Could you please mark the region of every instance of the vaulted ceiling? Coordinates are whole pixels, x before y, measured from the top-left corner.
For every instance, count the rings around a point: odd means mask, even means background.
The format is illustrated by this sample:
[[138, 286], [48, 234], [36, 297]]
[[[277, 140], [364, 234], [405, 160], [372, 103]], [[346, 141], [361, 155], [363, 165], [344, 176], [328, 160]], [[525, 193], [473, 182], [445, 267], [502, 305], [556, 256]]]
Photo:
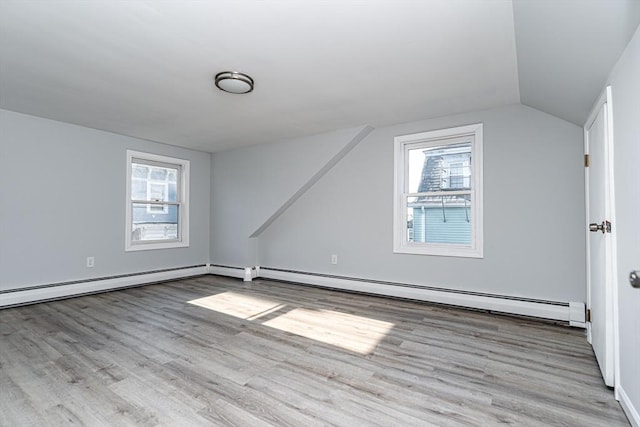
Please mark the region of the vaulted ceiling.
[[[263, 143], [365, 124], [381, 126], [517, 103], [528, 105], [582, 126], [614, 63], [640, 23], [640, 0], [422, 0], [319, 0], [117, 1], [1, 0], [0, 4], [0, 108], [127, 135], [212, 152], [239, 146]], [[256, 80], [254, 92], [236, 96], [215, 89], [212, 77], [225, 69], [246, 72]]]

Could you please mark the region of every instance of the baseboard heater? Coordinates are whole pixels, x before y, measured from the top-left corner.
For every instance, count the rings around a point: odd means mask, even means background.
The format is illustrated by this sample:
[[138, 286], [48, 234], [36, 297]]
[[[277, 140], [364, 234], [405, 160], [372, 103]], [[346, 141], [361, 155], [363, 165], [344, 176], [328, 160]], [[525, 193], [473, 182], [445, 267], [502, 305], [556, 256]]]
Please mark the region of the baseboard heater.
[[4, 308], [90, 294], [131, 287], [208, 274], [210, 269], [208, 265], [191, 266], [174, 268], [127, 274], [89, 279], [56, 283], [0, 291], [0, 308]]
[[265, 267], [260, 267], [258, 277], [263, 278], [364, 293], [438, 303], [501, 313], [527, 316], [558, 321], [567, 322], [572, 326], [579, 327], [585, 327], [585, 307], [583, 302], [563, 302], [540, 300], [457, 290], [418, 285], [321, 274]]
[[227, 266], [223, 265], [211, 264], [209, 267], [209, 273], [211, 274], [231, 277], [240, 278], [246, 281], [250, 281], [253, 279], [258, 277], [259, 273], [259, 267], [254, 266], [252, 267], [247, 267]]
[[489, 294], [410, 284], [340, 276], [264, 267], [241, 267], [207, 264], [104, 277], [82, 280], [57, 283], [0, 291], [0, 308], [4, 308], [90, 294], [196, 276], [211, 274], [238, 278], [248, 281], [257, 278], [263, 278], [348, 291], [438, 303], [502, 313], [521, 315], [566, 322], [575, 327], [585, 327], [585, 304], [580, 302], [563, 302], [539, 300]]

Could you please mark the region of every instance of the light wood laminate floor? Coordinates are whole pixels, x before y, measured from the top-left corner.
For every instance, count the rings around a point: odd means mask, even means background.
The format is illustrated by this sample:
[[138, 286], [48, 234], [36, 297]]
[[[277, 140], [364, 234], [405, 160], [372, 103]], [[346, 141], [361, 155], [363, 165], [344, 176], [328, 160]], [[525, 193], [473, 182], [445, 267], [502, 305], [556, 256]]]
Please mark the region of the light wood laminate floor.
[[109, 425], [171, 425], [304, 426], [329, 425], [352, 426], [379, 425], [387, 426], [530, 425], [613, 426], [629, 424], [610, 390], [603, 385], [593, 354], [581, 330], [547, 323], [426, 304], [359, 295], [262, 280], [247, 284], [238, 280], [213, 275], [23, 307], [0, 310], [0, 426]]

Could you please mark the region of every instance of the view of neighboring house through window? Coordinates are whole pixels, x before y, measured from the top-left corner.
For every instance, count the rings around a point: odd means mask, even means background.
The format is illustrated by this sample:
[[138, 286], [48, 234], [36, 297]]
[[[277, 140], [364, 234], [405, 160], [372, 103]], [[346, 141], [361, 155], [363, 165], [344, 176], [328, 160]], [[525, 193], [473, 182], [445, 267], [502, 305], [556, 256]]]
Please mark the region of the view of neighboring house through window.
[[153, 249], [188, 246], [188, 208], [187, 204], [189, 161], [139, 152], [127, 151], [128, 160], [127, 191], [127, 209], [126, 250]]
[[394, 223], [394, 252], [475, 257], [482, 257], [482, 192], [481, 175], [482, 124], [395, 137], [395, 160], [396, 174]]
[[[168, 201], [173, 202], [177, 202], [177, 178], [179, 170], [177, 167], [154, 166], [139, 162], [132, 163], [132, 200], [147, 200], [161, 202]], [[146, 206], [146, 214], [152, 214], [156, 213], [165, 214], [169, 214], [169, 205], [165, 203], [148, 203]], [[135, 216], [139, 218], [143, 218], [145, 212], [138, 211]], [[177, 228], [176, 226], [174, 235], [177, 236]]]

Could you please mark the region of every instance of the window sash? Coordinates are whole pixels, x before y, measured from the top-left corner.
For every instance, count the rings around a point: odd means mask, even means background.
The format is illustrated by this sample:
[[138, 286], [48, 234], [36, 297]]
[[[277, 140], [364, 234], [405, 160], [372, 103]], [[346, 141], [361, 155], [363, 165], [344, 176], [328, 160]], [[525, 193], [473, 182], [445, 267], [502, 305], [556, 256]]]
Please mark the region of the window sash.
[[[180, 242], [181, 225], [179, 208], [176, 212], [176, 218], [175, 222], [161, 222], [162, 225], [154, 227], [153, 222], [146, 222], [141, 226], [137, 226], [140, 224], [133, 221], [132, 224], [132, 232], [135, 230], [142, 230], [141, 235], [146, 233], [145, 232], [158, 234], [159, 233], [166, 235], [169, 229], [175, 229], [176, 234], [176, 238], [149, 238], [145, 235], [145, 238], [135, 239], [132, 236], [132, 245], [158, 244], [159, 243], [173, 243]], [[140, 203], [132, 203], [131, 210], [132, 208], [132, 219], [133, 217], [133, 211], [137, 208], [146, 207], [147, 212], [148, 206], [144, 201]], [[152, 230], [147, 231], [148, 227]], [[150, 227], [149, 224], [153, 224]]]
[[[132, 173], [132, 181], [140, 181], [145, 182], [147, 198], [143, 199], [131, 198], [132, 212], [133, 214], [133, 205], [140, 204], [146, 204], [146, 212], [149, 214], [157, 214], [161, 215], [169, 213], [169, 206], [177, 206], [178, 216], [181, 204], [180, 199], [180, 184], [181, 166], [177, 164], [154, 161], [138, 158], [132, 158], [131, 165], [132, 170], [137, 165], [149, 167], [146, 177], [134, 177]], [[175, 170], [176, 178], [175, 184], [176, 186], [176, 201], [163, 200], [169, 198], [169, 184], [172, 183], [169, 179], [169, 170]], [[153, 173], [153, 168], [167, 170], [166, 176], [165, 180], [152, 177]], [[154, 185], [163, 187], [162, 191], [163, 199], [160, 199], [151, 197]], [[132, 244], [141, 244], [141, 241], [132, 241]], [[177, 240], [179, 239], [163, 239], [160, 241]], [[144, 240], [145, 243], [153, 240]]]
[[[131, 160], [129, 167], [132, 168], [136, 165], [140, 165], [152, 167], [176, 170], [176, 201], [173, 203], [179, 203], [181, 196], [181, 184], [182, 167], [180, 164], [166, 163], [133, 157]], [[131, 180], [146, 181], [147, 191], [147, 197], [146, 201], [151, 202], [157, 202], [160, 200], [153, 199], [149, 197], [151, 185], [166, 185], [166, 192], [167, 198], [169, 193], [169, 183], [172, 183], [167, 179], [163, 180], [155, 178], [151, 178], [150, 173], [150, 170], [146, 178], [131, 176]], [[139, 199], [133, 199], [132, 194], [128, 193], [132, 200], [141, 200]], [[169, 201], [160, 201], [165, 203], [169, 203]]]
[[[459, 192], [455, 195], [448, 193], [429, 193], [429, 196], [419, 195], [421, 196], [405, 195], [403, 199], [403, 212], [404, 218], [403, 245], [420, 248], [425, 245], [433, 246], [440, 245], [451, 248], [470, 249], [473, 243], [473, 217], [471, 212], [473, 207], [473, 201], [471, 192]], [[430, 196], [433, 200], [410, 200]], [[412, 227], [409, 227], [409, 214], [413, 215], [411, 219]], [[458, 196], [469, 196], [466, 200]], [[464, 214], [463, 222], [459, 221]]]

